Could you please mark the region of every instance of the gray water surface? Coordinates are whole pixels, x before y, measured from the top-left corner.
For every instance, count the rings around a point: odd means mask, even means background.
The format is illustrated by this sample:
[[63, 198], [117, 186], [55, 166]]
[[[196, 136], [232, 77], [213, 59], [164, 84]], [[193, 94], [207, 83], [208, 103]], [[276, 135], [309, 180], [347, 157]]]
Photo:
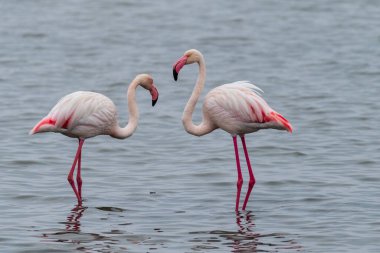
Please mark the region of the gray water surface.
[[[246, 1], [65, 1], [1, 1], [0, 46], [0, 142], [0, 252], [378, 252], [380, 248], [380, 171], [380, 113], [380, 2], [375, 0], [349, 1], [276, 1], [272, 0]], [[195, 83], [198, 71], [196, 66], [186, 66], [181, 72], [177, 83], [173, 82], [171, 65], [189, 48], [196, 48], [204, 53], [207, 66], [207, 83], [194, 115], [194, 122], [200, 122], [203, 97], [212, 87], [238, 80], [251, 80], [264, 90], [265, 99], [276, 110], [284, 115], [294, 126], [294, 134], [273, 130], [262, 131], [246, 137], [257, 182], [246, 211], [235, 213], [236, 171], [232, 141], [229, 135], [219, 130], [200, 138], [189, 135], [183, 130], [181, 119], [182, 111]], [[158, 104], [152, 108], [149, 94], [140, 89], [137, 95], [141, 118], [137, 132], [128, 140], [118, 140], [103, 136], [87, 140], [84, 145], [82, 161], [84, 208], [75, 210], [76, 199], [66, 178], [77, 147], [77, 140], [53, 133], [29, 136], [28, 132], [63, 95], [79, 90], [99, 91], [111, 98], [118, 107], [121, 123], [125, 125], [128, 119], [125, 93], [128, 84], [137, 73], [151, 73], [160, 92]], [[243, 196], [249, 179], [242, 150], [240, 154], [245, 178]]]

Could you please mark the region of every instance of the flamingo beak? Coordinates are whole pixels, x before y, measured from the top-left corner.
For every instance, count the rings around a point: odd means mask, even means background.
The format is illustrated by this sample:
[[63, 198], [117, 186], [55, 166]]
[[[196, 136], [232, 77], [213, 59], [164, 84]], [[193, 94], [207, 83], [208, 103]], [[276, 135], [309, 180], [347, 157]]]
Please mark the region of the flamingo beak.
[[177, 81], [178, 77], [178, 74], [176, 70], [175, 69], [174, 67], [173, 70], [173, 76], [175, 81]]
[[154, 107], [158, 99], [154, 100], [152, 100], [152, 107]]
[[150, 93], [152, 97], [152, 106], [156, 106], [155, 105], [158, 99], [159, 95], [158, 91], [154, 84], [153, 83], [152, 90], [151, 88]]
[[175, 81], [177, 81], [178, 77], [178, 74], [179, 72], [186, 63], [188, 58], [189, 57], [185, 55], [183, 56], [178, 60], [177, 61], [173, 66], [173, 76]]

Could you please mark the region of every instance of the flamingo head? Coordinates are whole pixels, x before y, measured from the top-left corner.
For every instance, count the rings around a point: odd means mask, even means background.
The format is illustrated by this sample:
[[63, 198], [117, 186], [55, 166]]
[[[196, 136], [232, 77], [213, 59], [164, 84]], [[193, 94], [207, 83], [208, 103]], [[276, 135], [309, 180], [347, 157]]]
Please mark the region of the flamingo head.
[[150, 75], [146, 74], [139, 74], [135, 79], [137, 80], [138, 84], [144, 88], [149, 91], [152, 97], [152, 105], [153, 107], [156, 103], [158, 99], [159, 95], [158, 91], [155, 85], [154, 84], [153, 79]]
[[178, 77], [178, 74], [184, 65], [191, 64], [197, 62], [199, 62], [202, 56], [200, 52], [198, 50], [194, 49], [189, 49], [191, 50], [186, 51], [182, 57], [177, 60], [173, 66], [173, 76], [175, 81], [177, 81]]

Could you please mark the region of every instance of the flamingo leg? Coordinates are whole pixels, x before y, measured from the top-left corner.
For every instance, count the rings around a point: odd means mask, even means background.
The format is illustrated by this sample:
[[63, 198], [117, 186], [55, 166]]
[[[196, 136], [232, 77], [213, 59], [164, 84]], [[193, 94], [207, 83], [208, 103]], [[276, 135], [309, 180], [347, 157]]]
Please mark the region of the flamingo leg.
[[75, 186], [74, 180], [73, 179], [73, 175], [77, 162], [79, 158], [84, 141], [85, 140], [80, 140], [79, 143], [75, 158], [74, 159], [71, 169], [68, 175], [68, 180], [76, 196], [78, 201], [78, 205], [81, 205], [81, 198]]
[[242, 210], [245, 210], [249, 197], [256, 181], [252, 170], [250, 161], [248, 152], [246, 147], [245, 136], [243, 135], [240, 136], [242, 142], [245, 155], [246, 161], [248, 168], [250, 178], [248, 188], [243, 206]]
[[237, 168], [238, 178], [237, 183], [237, 187], [236, 204], [236, 209], [237, 211], [239, 207], [240, 195], [243, 182], [243, 179], [240, 164], [239, 156], [238, 151], [237, 140], [236, 136], [233, 136], [233, 140], [235, 153]]
[[[81, 168], [81, 151], [82, 151], [81, 149], [79, 154], [78, 161], [77, 175], [76, 182], [77, 180], [78, 193], [81, 200], [82, 198], [82, 185]], [[83, 139], [79, 139], [79, 144], [84, 141]], [[82, 144], [83, 146], [83, 143]]]

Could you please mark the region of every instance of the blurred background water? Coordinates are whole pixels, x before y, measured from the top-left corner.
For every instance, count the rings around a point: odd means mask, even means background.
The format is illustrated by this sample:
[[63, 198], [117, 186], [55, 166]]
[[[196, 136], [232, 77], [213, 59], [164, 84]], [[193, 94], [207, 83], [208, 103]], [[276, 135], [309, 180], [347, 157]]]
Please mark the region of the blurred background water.
[[[302, 1], [297, 0], [189, 1], [73, 1], [22, 0], [18, 1], [1, 1], [0, 48], [0, 179], [0, 252], [377, 252], [380, 248], [380, 198], [380, 142], [379, 138], [380, 112], [380, 2], [376, 0]], [[295, 129], [293, 135], [269, 129], [246, 137], [257, 182], [246, 211], [235, 214], [236, 170], [231, 136], [219, 130], [201, 138], [186, 134], [180, 120], [183, 108], [190, 95], [198, 73], [195, 65], [184, 68], [177, 83], [173, 82], [171, 65], [189, 48], [196, 48], [204, 53], [207, 66], [207, 81], [203, 96], [215, 86], [238, 80], [251, 80], [265, 91], [265, 97], [269, 104], [291, 121]], [[122, 141], [103, 136], [87, 140], [83, 151], [84, 209], [72, 211], [77, 201], [66, 179], [77, 147], [77, 141], [58, 134], [28, 135], [29, 130], [47, 113], [60, 97], [77, 90], [97, 91], [109, 96], [117, 105], [122, 125], [128, 121], [125, 95], [127, 86], [136, 74], [145, 72], [152, 74], [161, 94], [156, 107], [152, 108], [149, 94], [142, 90], [137, 91], [141, 116], [138, 130], [131, 138]], [[245, 182], [243, 190], [244, 195], [248, 179], [245, 161], [241, 154]], [[193, 118], [199, 122], [201, 117], [199, 104]]]

